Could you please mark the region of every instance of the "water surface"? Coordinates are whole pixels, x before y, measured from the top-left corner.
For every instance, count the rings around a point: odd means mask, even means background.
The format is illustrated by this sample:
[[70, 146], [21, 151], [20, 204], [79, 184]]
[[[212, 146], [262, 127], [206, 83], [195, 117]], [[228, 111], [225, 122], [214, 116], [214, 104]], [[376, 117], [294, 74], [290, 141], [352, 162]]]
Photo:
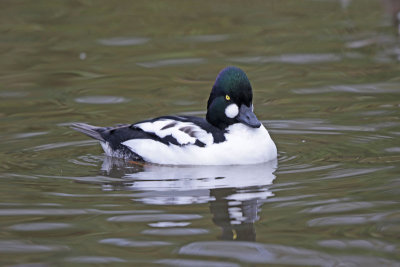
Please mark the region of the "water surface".
[[[133, 265], [144, 266], [263, 266], [267, 265], [302, 266], [400, 266], [400, 197], [400, 118], [399, 42], [396, 30], [381, 3], [390, 5], [390, 1], [302, 1], [201, 1], [149, 1], [114, 3], [109, 1], [39, 2], [2, 2], [0, 10], [0, 117], [2, 128], [0, 135], [0, 263], [7, 266]], [[84, 122], [106, 126], [132, 122], [166, 114], [204, 115], [207, 98], [217, 73], [227, 65], [235, 65], [245, 69], [253, 86], [255, 111], [277, 144], [279, 155], [277, 161], [252, 166], [164, 166], [136, 164], [105, 157], [98, 143], [68, 128], [72, 122]]]

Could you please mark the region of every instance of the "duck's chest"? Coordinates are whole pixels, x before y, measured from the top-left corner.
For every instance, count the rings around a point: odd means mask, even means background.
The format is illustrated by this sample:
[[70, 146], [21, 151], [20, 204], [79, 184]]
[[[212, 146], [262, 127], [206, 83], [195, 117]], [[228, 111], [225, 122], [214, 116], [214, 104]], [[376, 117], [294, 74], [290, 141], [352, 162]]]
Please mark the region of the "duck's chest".
[[240, 124], [234, 124], [227, 129], [227, 133], [225, 135], [226, 141], [222, 143], [218, 154], [224, 155], [224, 158], [232, 164], [247, 164], [263, 162], [275, 159], [277, 154], [276, 147], [264, 125], [256, 129]]

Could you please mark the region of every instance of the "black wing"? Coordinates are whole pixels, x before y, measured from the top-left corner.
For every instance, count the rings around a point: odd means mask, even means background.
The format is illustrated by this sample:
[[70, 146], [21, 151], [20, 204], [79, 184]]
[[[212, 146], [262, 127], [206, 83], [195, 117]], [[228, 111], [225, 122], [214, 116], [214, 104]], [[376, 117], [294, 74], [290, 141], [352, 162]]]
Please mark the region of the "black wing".
[[112, 150], [119, 150], [126, 152], [128, 148], [121, 143], [133, 139], [151, 139], [169, 145], [171, 144], [180, 146], [189, 145], [196, 145], [202, 147], [211, 143], [219, 143], [225, 141], [224, 131], [217, 128], [208, 123], [205, 119], [191, 116], [165, 116], [143, 121], [133, 124], [124, 124], [113, 127], [98, 127], [83, 123], [78, 123], [72, 124], [72, 128], [102, 142], [107, 142]]

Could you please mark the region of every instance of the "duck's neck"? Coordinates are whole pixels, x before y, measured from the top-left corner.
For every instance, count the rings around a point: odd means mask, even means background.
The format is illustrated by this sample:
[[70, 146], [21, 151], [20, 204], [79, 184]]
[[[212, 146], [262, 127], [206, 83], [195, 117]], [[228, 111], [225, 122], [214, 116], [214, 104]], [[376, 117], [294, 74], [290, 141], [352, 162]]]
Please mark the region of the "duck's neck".
[[230, 125], [225, 122], [217, 119], [215, 116], [211, 116], [210, 113], [211, 112], [207, 112], [206, 118], [207, 122], [221, 130], [224, 130]]

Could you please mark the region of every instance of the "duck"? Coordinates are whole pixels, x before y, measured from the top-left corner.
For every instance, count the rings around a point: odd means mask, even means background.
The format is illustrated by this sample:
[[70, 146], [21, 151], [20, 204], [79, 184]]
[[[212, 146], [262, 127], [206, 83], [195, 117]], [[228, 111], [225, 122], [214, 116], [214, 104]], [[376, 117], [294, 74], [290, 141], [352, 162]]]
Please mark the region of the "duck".
[[145, 120], [131, 124], [121, 124], [111, 127], [103, 127], [95, 126], [84, 123], [72, 123], [71, 128], [99, 141], [104, 151], [107, 156], [121, 158], [136, 162], [166, 165], [234, 165], [257, 164], [275, 160], [277, 156], [277, 148], [263, 124], [259, 121], [254, 112], [252, 87], [246, 74], [241, 68], [230, 66], [225, 68], [218, 74], [208, 99], [207, 106], [207, 112], [205, 118], [192, 116], [170, 115]]

